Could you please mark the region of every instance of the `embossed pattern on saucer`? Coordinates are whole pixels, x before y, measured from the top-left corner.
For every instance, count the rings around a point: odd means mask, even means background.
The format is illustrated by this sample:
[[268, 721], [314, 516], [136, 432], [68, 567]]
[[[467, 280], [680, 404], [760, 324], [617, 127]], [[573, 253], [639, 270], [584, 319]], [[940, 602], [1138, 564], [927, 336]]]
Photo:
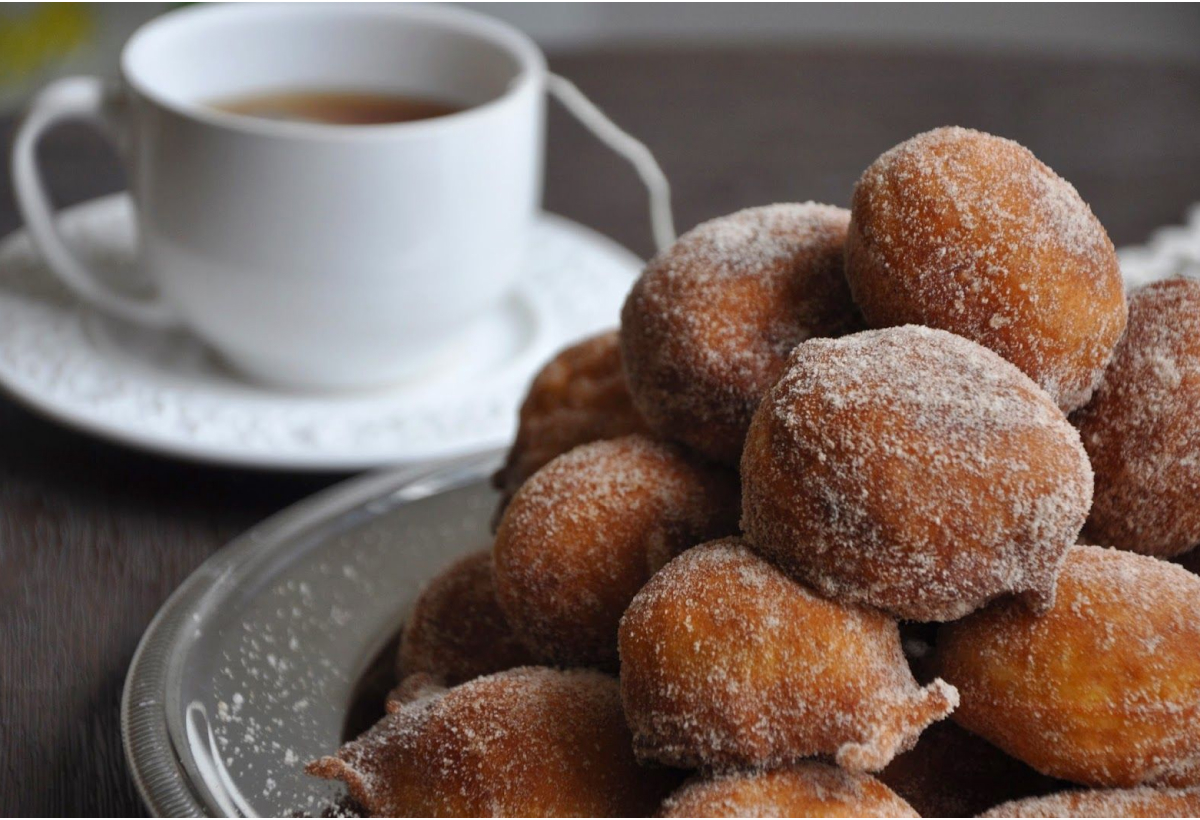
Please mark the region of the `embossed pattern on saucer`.
[[[621, 301], [642, 264], [635, 256], [601, 235], [561, 217], [545, 214], [536, 223], [521, 285], [502, 305], [471, 328], [435, 370], [386, 390], [330, 395], [291, 393], [252, 384], [227, 370], [199, 341], [184, 333], [148, 331], [101, 317], [80, 304], [53, 280], [24, 231], [0, 241], [0, 386], [36, 410], [69, 425], [137, 447], [197, 460], [246, 466], [319, 470], [345, 470], [444, 457], [501, 445], [513, 434], [517, 406], [530, 377], [553, 351], [582, 336], [616, 325]], [[142, 284], [133, 265], [136, 242], [129, 197], [118, 193], [62, 211], [59, 225], [70, 243], [85, 258], [102, 265], [118, 283], [134, 289]]]

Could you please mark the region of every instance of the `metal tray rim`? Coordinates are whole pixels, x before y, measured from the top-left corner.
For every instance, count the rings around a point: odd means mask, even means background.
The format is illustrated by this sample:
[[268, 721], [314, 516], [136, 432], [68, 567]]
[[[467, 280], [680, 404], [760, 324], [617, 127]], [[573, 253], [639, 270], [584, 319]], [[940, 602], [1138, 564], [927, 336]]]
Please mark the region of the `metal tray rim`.
[[121, 732], [126, 758], [136, 789], [151, 813], [157, 816], [190, 817], [212, 816], [219, 805], [190, 775], [173, 742], [169, 725], [168, 702], [170, 698], [172, 653], [188, 625], [188, 617], [202, 599], [221, 592], [224, 582], [241, 566], [307, 535], [312, 536], [356, 513], [380, 514], [399, 505], [485, 480], [498, 464], [503, 451], [494, 450], [435, 463], [365, 474], [340, 483], [299, 502], [261, 522], [214, 553], [189, 576], [164, 603], [146, 629], [133, 656], [121, 698]]

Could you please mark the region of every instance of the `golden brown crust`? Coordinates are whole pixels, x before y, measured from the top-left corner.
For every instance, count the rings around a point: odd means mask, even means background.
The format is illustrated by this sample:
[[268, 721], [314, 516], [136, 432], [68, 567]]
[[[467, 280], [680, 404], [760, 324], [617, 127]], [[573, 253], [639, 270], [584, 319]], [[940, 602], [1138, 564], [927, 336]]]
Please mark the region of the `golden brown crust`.
[[397, 679], [401, 680], [418, 673], [427, 675], [446, 685], [453, 686], [476, 677], [532, 663], [533, 657], [511, 630], [497, 602], [493, 578], [491, 549], [485, 549], [459, 559], [444, 570], [423, 589], [405, 623], [397, 656]]
[[919, 689], [905, 662], [895, 621], [878, 611], [822, 599], [769, 564], [737, 539], [730, 538], [695, 547], [667, 564], [635, 597], [620, 624], [622, 698], [638, 757], [672, 766], [717, 768], [774, 767], [817, 755], [831, 755], [843, 769], [876, 771], [915, 741], [922, 728], [953, 710], [957, 694], [941, 680]]
[[901, 618], [923, 621], [955, 620], [1004, 593], [1021, 592], [1031, 606], [1044, 608], [1053, 600], [1054, 580], [1065, 549], [1076, 540], [1090, 502], [1092, 475], [1077, 433], [1047, 395], [1018, 369], [982, 346], [941, 330], [910, 326], [805, 342], [793, 352], [786, 371], [761, 404], [753, 421], [742, 461], [744, 530], [753, 547], [827, 596], [883, 608]]
[[964, 730], [950, 719], [933, 724], [922, 733], [914, 748], [896, 757], [877, 777], [915, 808], [924, 817], [959, 817], [972, 816], [1001, 802], [1034, 795], [1043, 795], [1061, 787], [1061, 782], [1041, 774], [980, 738]]
[[742, 772], [694, 778], [665, 800], [659, 817], [918, 817], [917, 812], [879, 780], [865, 774], [848, 772], [822, 763], [802, 762], [788, 768], [765, 772]]
[[1200, 789], [1167, 789], [1141, 787], [1130, 789], [1086, 789], [1067, 791], [1047, 796], [1014, 801], [997, 806], [978, 816], [1002, 818], [1069, 818], [1116, 817], [1126, 818], [1185, 817], [1200, 817]]
[[1165, 561], [1118, 550], [1078, 545], [1070, 549], [1059, 580], [1058, 597], [1052, 609], [1040, 619], [1012, 601], [1002, 601], [940, 630], [936, 655], [937, 671], [960, 689], [962, 702], [954, 721], [1044, 773], [1087, 785], [1128, 787], [1144, 783], [1180, 786], [1200, 783], [1200, 579]]
[[375, 816], [648, 816], [678, 781], [670, 772], [639, 768], [630, 750], [630, 736], [622, 717], [617, 680], [597, 672], [526, 667], [480, 678], [444, 692], [401, 704], [363, 736], [307, 767], [311, 775], [345, 781], [352, 797]]
[[700, 461], [677, 447], [641, 435], [584, 444], [550, 462], [523, 485], [505, 512], [496, 536], [494, 555], [498, 601], [514, 630], [539, 659], [550, 664], [616, 666], [617, 623], [629, 602], [649, 577], [674, 555], [704, 540], [736, 531], [739, 495], [735, 474]]
[[502, 508], [524, 481], [552, 459], [581, 444], [647, 431], [645, 423], [633, 405], [622, 367], [617, 331], [613, 330], [580, 341], [562, 350], [542, 368], [531, 384], [520, 409], [517, 434], [504, 466], [494, 476], [494, 485], [502, 492]]
[[686, 443], [708, 457], [736, 466], [747, 426], [761, 396], [774, 381], [792, 347], [810, 337], [840, 335], [861, 326], [841, 270], [848, 211], [816, 203], [788, 204], [749, 209], [706, 222], [681, 237], [676, 244], [654, 258], [632, 289], [622, 311], [621, 342], [625, 366], [635, 404], [657, 435]]
[[1131, 294], [1128, 326], [1093, 401], [1073, 416], [1096, 473], [1095, 499], [1084, 533], [1093, 542], [1162, 557], [1180, 554], [1200, 545], [1200, 400], [1200, 282], [1179, 278], [1150, 285]]
[[969, 129], [941, 128], [916, 136], [885, 153], [865, 171], [855, 190], [846, 248], [846, 272], [854, 298], [869, 326], [916, 324], [945, 329], [979, 342], [1018, 366], [1048, 392], [1065, 412], [1087, 403], [1124, 328], [1126, 317], [1123, 283], [1113, 246], [1104, 229], [1075, 190], [1018, 143]]

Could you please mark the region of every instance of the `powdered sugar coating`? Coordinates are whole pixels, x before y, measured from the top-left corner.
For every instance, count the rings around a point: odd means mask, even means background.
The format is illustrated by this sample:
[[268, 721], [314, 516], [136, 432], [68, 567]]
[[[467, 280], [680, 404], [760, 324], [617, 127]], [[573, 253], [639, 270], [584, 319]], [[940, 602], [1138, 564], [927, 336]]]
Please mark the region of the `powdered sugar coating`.
[[1153, 284], [1131, 293], [1128, 327], [1093, 401], [1073, 416], [1096, 473], [1096, 493], [1084, 534], [1092, 541], [1165, 558], [1185, 552], [1200, 544], [1200, 305], [1200, 281], [1178, 278]]
[[1076, 540], [1091, 501], [1092, 473], [1077, 433], [1047, 395], [1018, 369], [984, 347], [942, 330], [910, 326], [858, 333], [835, 340], [811, 340], [795, 349], [784, 375], [765, 398], [751, 426], [742, 463], [744, 530], [752, 546], [829, 597], [877, 606], [908, 620], [941, 621], [959, 618], [1004, 593], [1020, 592], [1032, 607], [1043, 609], [1052, 603], [1055, 577], [1065, 549]]
[[692, 779], [664, 802], [660, 817], [919, 817], [913, 809], [881, 782], [868, 775], [849, 772], [818, 762], [803, 762], [784, 769], [718, 774]]
[[775, 767], [816, 755], [831, 755], [842, 768], [853, 771], [876, 771], [915, 742], [923, 727], [946, 716], [958, 702], [955, 690], [939, 679], [921, 689], [913, 679], [902, 653], [896, 621], [875, 610], [825, 600], [791, 579], [732, 537], [696, 547], [669, 562], [635, 597], [620, 624], [622, 700], [639, 758], [673, 766], [714, 768]]
[[941, 128], [918, 135], [886, 152], [865, 171], [855, 190], [846, 249], [846, 272], [854, 298], [870, 326], [918, 324], [947, 329], [991, 348], [1027, 373], [1067, 412], [1087, 403], [1126, 324], [1123, 284], [1114, 248], [1102, 226], [1074, 188], [1018, 143], [969, 129]]
[[1040, 619], [1012, 602], [999, 602], [967, 619], [941, 628], [935, 662], [939, 673], [959, 687], [963, 702], [954, 720], [1046, 774], [1087, 785], [1128, 787], [1144, 783], [1183, 786], [1200, 783], [1200, 579], [1174, 564], [1120, 550], [1077, 545], [1069, 550], [1060, 578], [1055, 606]]
[[495, 474], [493, 482], [502, 495], [501, 509], [525, 480], [552, 459], [583, 443], [647, 431], [645, 423], [633, 405], [622, 367], [617, 331], [613, 330], [577, 342], [556, 354], [534, 378], [521, 406], [516, 437], [503, 467]]
[[622, 718], [617, 680], [597, 672], [526, 667], [480, 678], [455, 688], [402, 704], [391, 703], [391, 713], [358, 739], [343, 746], [336, 754], [309, 765], [310, 774], [345, 781], [351, 795], [375, 816], [647, 816], [678, 781], [668, 772], [639, 768], [630, 750], [630, 736]]
[[1048, 796], [1008, 802], [995, 807], [984, 813], [979, 817], [1014, 818], [1081, 818], [1104, 817], [1136, 818], [1175, 817], [1200, 817], [1200, 789], [1166, 789], [1147, 787], [1128, 789], [1099, 789], [1067, 791]]
[[777, 377], [791, 348], [812, 336], [838, 336], [861, 325], [841, 269], [848, 211], [811, 202], [778, 204], [748, 209], [698, 225], [651, 261], [631, 291], [622, 310], [621, 341], [625, 367], [636, 406], [657, 434], [685, 443], [715, 460], [736, 466], [748, 423], [760, 398]]
[[413, 674], [423, 673], [447, 685], [456, 685], [479, 676], [533, 663], [532, 657], [510, 628], [496, 599], [490, 550], [482, 550], [459, 559], [430, 581], [422, 591], [405, 623], [397, 656], [397, 676], [400, 681]]
[[674, 555], [702, 541], [737, 531], [738, 482], [733, 472], [701, 462], [674, 445], [637, 435], [583, 445], [551, 461], [522, 486], [503, 515], [494, 546], [495, 576], [499, 603], [514, 631], [541, 661], [557, 664], [615, 667], [617, 656], [617, 624], [628, 603], [651, 575]]

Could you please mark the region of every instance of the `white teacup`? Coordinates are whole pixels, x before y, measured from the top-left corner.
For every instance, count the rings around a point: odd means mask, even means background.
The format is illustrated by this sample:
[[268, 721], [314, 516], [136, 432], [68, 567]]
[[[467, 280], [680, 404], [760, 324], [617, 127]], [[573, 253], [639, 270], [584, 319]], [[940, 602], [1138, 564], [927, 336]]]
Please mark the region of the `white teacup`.
[[[181, 324], [200, 336], [241, 371], [270, 383], [316, 389], [364, 387], [392, 382], [421, 369], [512, 287], [541, 194], [546, 69], [543, 56], [529, 38], [509, 26], [466, 10], [433, 6], [200, 6], [172, 12], [143, 26], [123, 48], [119, 89], [85, 76], [56, 81], [35, 97], [15, 139], [12, 162], [17, 198], [30, 232], [54, 271], [85, 301], [121, 319], [158, 327]], [[145, 301], [111, 289], [64, 245], [36, 165], [35, 144], [46, 129], [68, 118], [90, 122], [112, 138], [125, 165], [138, 215], [141, 262], [158, 293]], [[321, 89], [413, 94], [459, 104], [463, 111], [434, 119], [381, 125], [330, 125], [260, 119], [219, 111], [209, 103], [255, 93]]]

